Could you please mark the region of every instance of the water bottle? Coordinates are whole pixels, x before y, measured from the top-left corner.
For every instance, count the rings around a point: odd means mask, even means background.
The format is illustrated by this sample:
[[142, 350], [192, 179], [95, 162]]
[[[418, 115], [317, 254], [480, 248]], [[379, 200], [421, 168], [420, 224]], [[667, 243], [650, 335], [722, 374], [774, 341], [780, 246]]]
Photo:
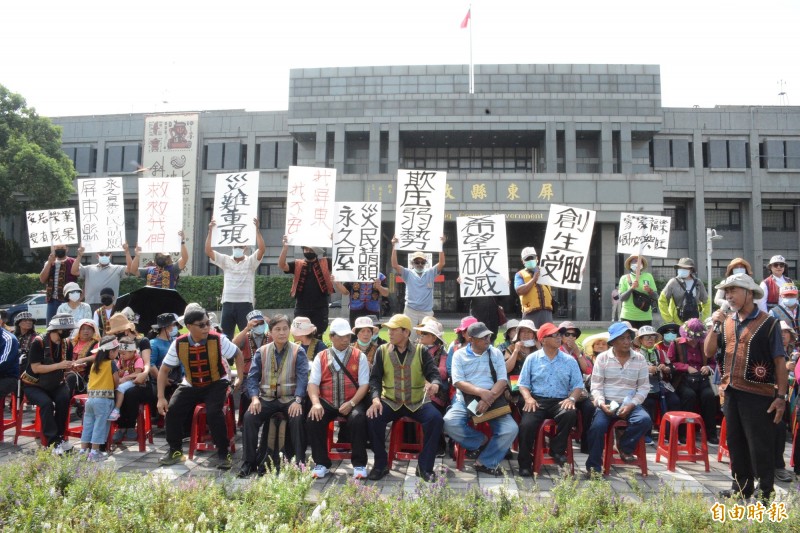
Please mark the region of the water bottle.
[[635, 394], [636, 390], [631, 390], [625, 397], [621, 405], [617, 411], [618, 411], [627, 405], [633, 403], [633, 398]]

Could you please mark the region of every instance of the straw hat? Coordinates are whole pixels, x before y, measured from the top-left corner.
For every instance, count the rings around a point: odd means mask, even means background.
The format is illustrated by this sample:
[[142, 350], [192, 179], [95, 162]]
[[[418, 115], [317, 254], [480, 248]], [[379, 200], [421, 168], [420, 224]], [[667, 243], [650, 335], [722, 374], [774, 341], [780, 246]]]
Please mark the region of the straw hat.
[[125, 332], [129, 330], [136, 330], [135, 324], [128, 319], [123, 313], [114, 313], [109, 320], [108, 334], [117, 334]]
[[642, 266], [641, 269], [646, 269], [648, 266], [648, 262], [646, 258], [647, 257], [641, 257], [634, 255], [632, 255], [626, 259], [625, 264], [625, 270], [629, 270], [631, 269], [630, 265], [632, 261], [639, 258]]

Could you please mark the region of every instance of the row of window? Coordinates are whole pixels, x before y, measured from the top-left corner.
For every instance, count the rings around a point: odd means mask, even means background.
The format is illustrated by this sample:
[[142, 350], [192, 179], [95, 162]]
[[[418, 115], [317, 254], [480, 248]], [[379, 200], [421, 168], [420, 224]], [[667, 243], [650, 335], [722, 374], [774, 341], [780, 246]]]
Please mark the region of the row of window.
[[[741, 215], [742, 207], [738, 202], [705, 202], [705, 226], [722, 231], [741, 231], [742, 227]], [[762, 231], [773, 232], [796, 231], [795, 205], [765, 203], [762, 207]], [[662, 215], [671, 217], [671, 231], [687, 231], [688, 221], [687, 206], [679, 204], [680, 205], [670, 205], [663, 210]]]
[[[702, 143], [702, 168], [721, 169], [740, 169], [753, 168], [750, 153], [750, 143], [744, 140], [732, 140], [713, 139]], [[668, 139], [656, 138], [650, 142], [650, 164], [652, 168], [690, 168], [695, 167], [693, 143], [685, 139]], [[770, 169], [800, 169], [800, 141], [786, 140], [765, 140], [759, 144], [759, 156], [757, 168]]]

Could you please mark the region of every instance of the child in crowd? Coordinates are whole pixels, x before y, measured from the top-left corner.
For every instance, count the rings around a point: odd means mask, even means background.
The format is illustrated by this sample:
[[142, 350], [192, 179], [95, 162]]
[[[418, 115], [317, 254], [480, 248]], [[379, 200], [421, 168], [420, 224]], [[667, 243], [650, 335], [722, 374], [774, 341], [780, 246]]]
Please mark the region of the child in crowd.
[[119, 350], [120, 355], [118, 372], [118, 385], [116, 389], [116, 399], [115, 406], [108, 418], [109, 421], [115, 421], [119, 419], [120, 415], [120, 411], [124, 398], [125, 392], [135, 386], [134, 380], [144, 371], [144, 361], [137, 351], [135, 339], [126, 336], [120, 339]]
[[81, 453], [88, 453], [88, 461], [101, 461], [103, 457], [100, 452], [100, 446], [105, 444], [108, 435], [109, 427], [108, 417], [114, 406], [114, 391], [117, 387], [119, 382], [115, 360], [119, 352], [119, 343], [113, 335], [107, 335], [101, 339], [99, 347], [91, 351], [95, 354], [95, 360], [90, 371], [87, 389], [88, 396], [83, 417], [83, 428], [81, 436]]

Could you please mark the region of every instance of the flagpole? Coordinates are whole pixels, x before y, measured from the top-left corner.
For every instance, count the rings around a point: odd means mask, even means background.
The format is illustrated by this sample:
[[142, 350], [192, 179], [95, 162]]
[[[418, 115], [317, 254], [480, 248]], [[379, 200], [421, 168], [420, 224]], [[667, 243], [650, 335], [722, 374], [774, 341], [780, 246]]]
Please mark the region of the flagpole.
[[469, 23], [470, 41], [470, 50], [469, 83], [469, 93], [474, 95], [474, 70], [473, 57], [472, 34], [471, 6], [470, 4], [469, 8], [469, 12], [470, 19]]

